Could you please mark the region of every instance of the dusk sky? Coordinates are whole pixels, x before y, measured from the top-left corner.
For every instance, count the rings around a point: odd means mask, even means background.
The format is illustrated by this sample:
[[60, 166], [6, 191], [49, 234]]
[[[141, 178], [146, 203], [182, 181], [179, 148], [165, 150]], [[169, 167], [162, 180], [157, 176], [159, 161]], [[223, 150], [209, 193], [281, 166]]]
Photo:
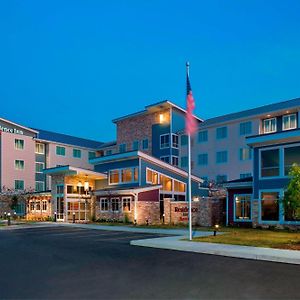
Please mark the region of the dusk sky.
[[104, 141], [115, 140], [115, 127], [111, 120], [115, 118], [141, 110], [147, 105], [167, 99], [185, 108], [185, 61], [191, 61], [190, 78], [196, 102], [196, 114], [203, 119], [284, 100], [300, 97], [300, 17], [300, 1], [253, 1], [227, 1], [173, 0], [166, 1], [146, 0], [106, 1], [96, 0], [48, 1], [2, 0], [0, 4], [0, 81], [1, 117], [29, 126]]

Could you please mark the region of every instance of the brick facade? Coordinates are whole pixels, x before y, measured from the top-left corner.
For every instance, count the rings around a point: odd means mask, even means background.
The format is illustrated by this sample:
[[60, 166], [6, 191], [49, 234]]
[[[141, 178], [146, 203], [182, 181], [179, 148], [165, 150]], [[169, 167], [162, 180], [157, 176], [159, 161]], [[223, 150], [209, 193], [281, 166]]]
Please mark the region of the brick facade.
[[144, 152], [151, 155], [152, 143], [152, 125], [159, 123], [160, 114], [163, 114], [165, 117], [165, 121], [168, 122], [170, 121], [170, 109], [163, 111], [140, 115], [142, 116], [134, 116], [130, 118], [125, 118], [127, 119], [117, 121], [117, 143], [118, 145], [122, 144], [126, 144], [126, 151], [132, 150], [133, 141], [137, 140], [141, 143], [142, 139], [148, 139], [148, 150], [143, 149], [143, 153]]

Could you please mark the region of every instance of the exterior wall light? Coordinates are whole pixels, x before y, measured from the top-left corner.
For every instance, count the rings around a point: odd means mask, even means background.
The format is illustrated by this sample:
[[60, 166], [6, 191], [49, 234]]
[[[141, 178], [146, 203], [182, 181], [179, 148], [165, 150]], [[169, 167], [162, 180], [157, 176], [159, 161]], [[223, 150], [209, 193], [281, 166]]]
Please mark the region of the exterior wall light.
[[160, 124], [161, 123], [163, 123], [165, 119], [164, 116], [164, 114], [160, 114], [159, 117]]
[[84, 190], [87, 191], [89, 190], [89, 183], [90, 182], [86, 181], [84, 183]]
[[218, 229], [219, 231], [219, 226], [220, 225], [216, 224], [214, 226], [214, 236], [216, 236]]

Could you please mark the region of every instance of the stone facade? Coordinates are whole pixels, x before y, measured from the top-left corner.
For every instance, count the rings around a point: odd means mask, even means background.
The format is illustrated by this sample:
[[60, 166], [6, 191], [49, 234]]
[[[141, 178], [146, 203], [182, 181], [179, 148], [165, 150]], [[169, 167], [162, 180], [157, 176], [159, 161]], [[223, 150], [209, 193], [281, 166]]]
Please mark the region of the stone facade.
[[[223, 207], [222, 200], [218, 198], [211, 198], [202, 198], [198, 201], [192, 201], [192, 221], [193, 225], [205, 226], [206, 227], [212, 226], [216, 224], [222, 224], [223, 222], [222, 218], [223, 214]], [[165, 224], [188, 224], [188, 203], [186, 202], [173, 201], [172, 199], [165, 199], [164, 204]]]
[[138, 201], [137, 204], [137, 224], [147, 224], [147, 220], [149, 224], [153, 224], [151, 225], [159, 224], [161, 223], [160, 218], [160, 209], [159, 202], [157, 201]]
[[152, 153], [151, 149], [152, 149], [152, 124], [157, 124], [161, 121], [159, 119], [161, 114], [165, 115], [164, 116], [164, 122], [170, 122], [170, 110], [168, 110], [152, 113], [144, 114], [140, 116], [135, 116], [127, 118], [123, 120], [117, 121], [117, 143], [118, 145], [122, 144], [126, 144], [126, 151], [132, 150], [133, 141], [138, 140], [141, 142], [144, 139], [148, 138], [148, 149], [143, 149], [143, 153], [144, 152], [151, 155]]

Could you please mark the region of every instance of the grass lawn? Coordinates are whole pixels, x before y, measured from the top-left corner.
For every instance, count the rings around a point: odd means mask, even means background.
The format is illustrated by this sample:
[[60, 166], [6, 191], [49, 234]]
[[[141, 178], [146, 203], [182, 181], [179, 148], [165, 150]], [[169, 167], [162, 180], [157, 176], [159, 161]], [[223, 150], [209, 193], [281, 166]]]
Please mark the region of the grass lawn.
[[200, 242], [207, 242], [239, 245], [261, 247], [274, 248], [296, 250], [300, 250], [300, 233], [296, 233], [284, 231], [263, 230], [259, 229], [223, 228], [220, 230], [226, 232], [223, 234], [217, 234], [217, 236], [213, 236], [203, 237], [194, 238], [193, 241]]

